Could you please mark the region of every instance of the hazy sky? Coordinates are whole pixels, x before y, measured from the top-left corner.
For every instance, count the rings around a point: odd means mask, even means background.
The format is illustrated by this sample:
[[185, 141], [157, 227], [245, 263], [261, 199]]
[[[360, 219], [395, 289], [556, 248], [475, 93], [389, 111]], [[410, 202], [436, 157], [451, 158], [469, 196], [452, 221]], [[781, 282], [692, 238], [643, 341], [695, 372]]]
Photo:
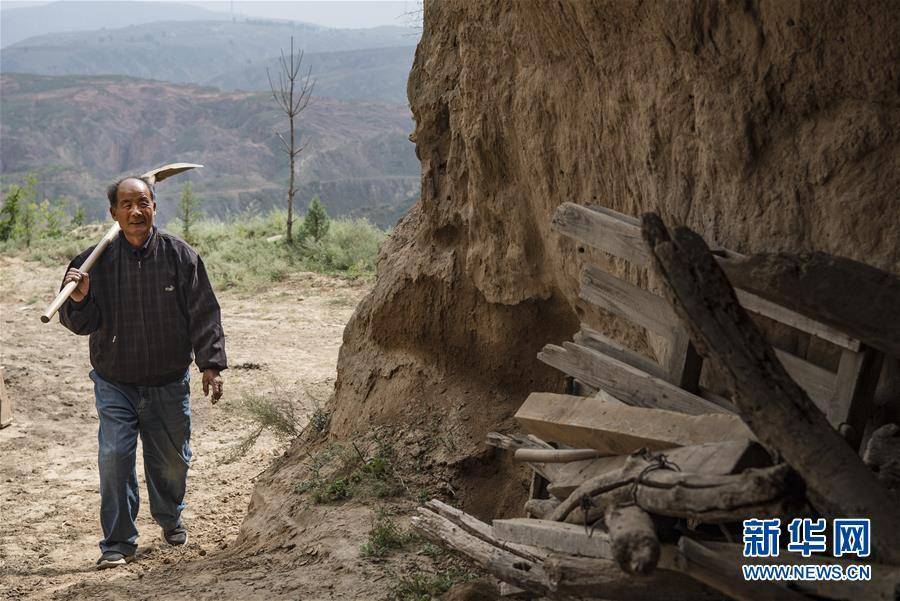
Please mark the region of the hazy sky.
[[[357, 0], [279, 1], [265, 0], [207, 1], [194, 0], [184, 3], [224, 12], [229, 12], [233, 9], [235, 13], [252, 17], [297, 20], [332, 27], [358, 28], [386, 25], [410, 25], [421, 21], [422, 0], [403, 0], [395, 1], [373, 0]], [[0, 8], [13, 8], [25, 6], [36, 6], [50, 3], [45, 1], [8, 1], [0, 0]], [[69, 2], [76, 2], [79, 0], [63, 0]], [[124, 3], [130, 0], [120, 0]]]

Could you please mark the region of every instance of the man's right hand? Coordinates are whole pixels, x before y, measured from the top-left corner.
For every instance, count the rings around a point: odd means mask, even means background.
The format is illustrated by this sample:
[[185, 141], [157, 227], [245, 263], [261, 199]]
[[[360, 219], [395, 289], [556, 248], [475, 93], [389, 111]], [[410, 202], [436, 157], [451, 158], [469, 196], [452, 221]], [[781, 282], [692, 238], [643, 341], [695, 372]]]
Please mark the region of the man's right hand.
[[65, 276], [63, 284], [64, 286], [72, 282], [78, 282], [78, 284], [72, 293], [70, 297], [74, 302], [81, 302], [87, 296], [90, 285], [89, 276], [87, 272], [84, 272], [76, 268], [70, 268]]

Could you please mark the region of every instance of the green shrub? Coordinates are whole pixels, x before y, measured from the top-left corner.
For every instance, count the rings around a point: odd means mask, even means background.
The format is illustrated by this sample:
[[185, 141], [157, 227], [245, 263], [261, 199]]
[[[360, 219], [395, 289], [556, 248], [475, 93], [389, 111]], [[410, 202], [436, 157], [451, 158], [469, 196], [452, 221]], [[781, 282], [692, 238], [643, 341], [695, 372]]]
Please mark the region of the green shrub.
[[383, 508], [378, 508], [366, 541], [361, 547], [362, 554], [369, 557], [383, 557], [393, 550], [402, 548], [415, 537], [411, 534], [400, 529], [390, 513]]

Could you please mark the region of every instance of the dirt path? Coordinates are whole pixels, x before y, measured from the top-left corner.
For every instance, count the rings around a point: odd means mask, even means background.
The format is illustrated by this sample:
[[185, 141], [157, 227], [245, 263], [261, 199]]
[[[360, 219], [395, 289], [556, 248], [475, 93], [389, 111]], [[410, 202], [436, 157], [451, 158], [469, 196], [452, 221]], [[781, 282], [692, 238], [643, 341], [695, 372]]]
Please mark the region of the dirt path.
[[[94, 571], [100, 535], [96, 436], [97, 422], [89, 373], [87, 339], [70, 334], [57, 323], [41, 324], [38, 317], [59, 277], [59, 270], [14, 258], [0, 257], [0, 347], [8, 394], [15, 400], [13, 425], [0, 431], [0, 599], [95, 598], [104, 591], [113, 599], [134, 591], [146, 575], [160, 575], [182, 564], [220, 554], [234, 538], [245, 514], [255, 478], [285, 446], [264, 435], [245, 457], [230, 464], [221, 463], [232, 447], [252, 427], [250, 422], [233, 409], [242, 395], [280, 393], [300, 398], [305, 390], [325, 399], [332, 388], [343, 327], [366, 290], [366, 285], [313, 274], [299, 274], [265, 292], [251, 296], [220, 292], [230, 369], [226, 371], [225, 398], [214, 408], [202, 395], [199, 376], [192, 379], [193, 455], [184, 518], [192, 539], [186, 548], [175, 549], [162, 544], [158, 527], [150, 520], [139, 450], [138, 473], [143, 501], [138, 522], [141, 552], [139, 560], [122, 569]], [[268, 580], [266, 564], [243, 558], [234, 579], [242, 585], [240, 598], [271, 598], [273, 592], [291, 588]], [[227, 575], [229, 566], [221, 563], [212, 574], [199, 574], [182, 588], [171, 582], [168, 591], [170, 598], [223, 598], [209, 586]], [[357, 529], [367, 526], [362, 513], [355, 520]], [[148, 598], [153, 592], [146, 590], [132, 598]]]

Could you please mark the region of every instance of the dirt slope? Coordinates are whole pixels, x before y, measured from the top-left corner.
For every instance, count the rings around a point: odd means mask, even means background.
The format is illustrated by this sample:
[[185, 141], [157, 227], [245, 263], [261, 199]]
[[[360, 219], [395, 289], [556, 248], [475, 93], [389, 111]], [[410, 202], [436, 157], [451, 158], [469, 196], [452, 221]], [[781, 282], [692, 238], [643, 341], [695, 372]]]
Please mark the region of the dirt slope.
[[[690, 225], [710, 241], [744, 252], [768, 250], [825, 250], [900, 272], [900, 180], [898, 68], [900, 55], [900, 4], [887, 1], [648, 2], [594, 1], [487, 3], [449, 0], [425, 3], [425, 23], [408, 86], [422, 175], [421, 199], [399, 225], [382, 252], [377, 283], [347, 325], [339, 359], [333, 434], [344, 439], [379, 424], [412, 425], [427, 411], [442, 416], [444, 429], [459, 440], [460, 455], [481, 453], [484, 433], [502, 423], [532, 389], [558, 390], [561, 378], [536, 362], [535, 353], [543, 344], [568, 339], [582, 318], [607, 333], [642, 345], [644, 336], [605, 316], [587, 314], [577, 301], [577, 278], [585, 258], [574, 245], [549, 230], [550, 215], [561, 202], [596, 203], [633, 215], [658, 210], [669, 223]], [[476, 497], [469, 477], [484, 475], [460, 462], [460, 504], [493, 515], [512, 505], [508, 489], [494, 486]], [[262, 536], [273, 508], [259, 507], [244, 535]], [[648, 276], [632, 272], [634, 282]]]
[[[358, 556], [359, 540], [368, 528], [371, 511], [363, 507], [329, 519], [329, 526], [293, 553], [280, 555], [277, 570], [285, 573], [276, 583], [268, 580], [273, 563], [234, 550], [234, 538], [243, 519], [255, 479], [284, 449], [266, 435], [241, 460], [223, 465], [222, 460], [253, 425], [232, 408], [244, 394], [292, 394], [302, 398], [304, 389], [326, 399], [333, 385], [335, 365], [342, 327], [367, 286], [313, 274], [300, 274], [266, 292], [249, 296], [219, 294], [231, 368], [225, 372], [225, 396], [215, 408], [203, 397], [199, 377], [192, 378], [193, 446], [194, 458], [189, 475], [185, 521], [191, 534], [188, 546], [180, 550], [162, 544], [159, 529], [150, 519], [140, 451], [137, 468], [142, 500], [139, 516], [139, 560], [122, 569], [94, 571], [100, 535], [97, 454], [97, 422], [89, 371], [87, 340], [69, 333], [57, 323], [41, 324], [38, 318], [59, 279], [60, 269], [0, 256], [0, 345], [8, 393], [14, 400], [14, 424], [0, 431], [0, 599], [250, 599], [297, 598], [296, 591], [327, 590], [327, 585], [309, 569], [296, 571], [298, 565], [323, 563], [326, 571], [335, 569], [328, 559], [332, 549]], [[362, 577], [345, 581], [346, 590], [356, 590]]]

